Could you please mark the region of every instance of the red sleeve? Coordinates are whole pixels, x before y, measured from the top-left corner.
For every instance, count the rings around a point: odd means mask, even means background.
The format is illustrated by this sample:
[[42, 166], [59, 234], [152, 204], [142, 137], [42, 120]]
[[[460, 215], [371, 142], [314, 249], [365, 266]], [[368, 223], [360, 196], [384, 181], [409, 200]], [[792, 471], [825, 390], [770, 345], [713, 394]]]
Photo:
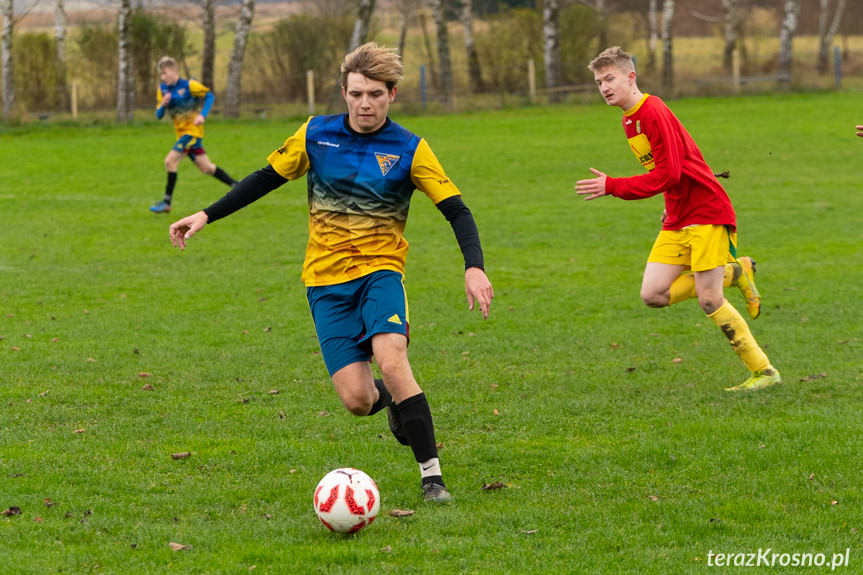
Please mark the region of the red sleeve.
[[644, 107], [640, 119], [644, 134], [649, 140], [655, 168], [647, 173], [630, 177], [608, 178], [606, 182], [606, 190], [614, 196], [627, 200], [643, 199], [666, 191], [679, 184], [683, 173], [683, 162], [685, 155], [685, 146], [675, 118], [664, 105]]

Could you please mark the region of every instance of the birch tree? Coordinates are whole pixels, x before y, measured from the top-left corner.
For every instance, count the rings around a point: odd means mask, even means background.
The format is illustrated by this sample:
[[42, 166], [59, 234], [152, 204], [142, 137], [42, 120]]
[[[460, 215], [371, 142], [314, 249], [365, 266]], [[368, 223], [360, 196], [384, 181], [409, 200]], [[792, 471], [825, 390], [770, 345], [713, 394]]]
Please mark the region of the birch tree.
[[131, 27], [132, 13], [131, 0], [121, 0], [120, 8], [118, 14], [118, 71], [117, 94], [117, 122], [132, 122], [134, 109], [134, 81], [132, 53], [132, 38]]
[[14, 83], [13, 50], [14, 8], [13, 0], [2, 0], [3, 31], [2, 32], [2, 50], [0, 50], [0, 60], [2, 60], [2, 87], [3, 115], [5, 119], [11, 117], [14, 106], [14, 96], [15, 94]]
[[452, 104], [453, 88], [453, 82], [451, 61], [449, 48], [447, 22], [446, 21], [443, 0], [429, 0], [429, 5], [435, 22], [438, 53], [439, 77], [440, 87], [439, 94], [441, 102], [448, 106]]
[[57, 89], [58, 103], [64, 110], [67, 106], [68, 94], [66, 79], [66, 41], [68, 20], [64, 4], [64, 0], [56, 0], [54, 11], [55, 64], [55, 68], [58, 81]]
[[212, 90], [214, 86], [215, 41], [215, 16], [216, 0], [203, 0], [202, 11], [202, 24], [204, 36], [203, 41], [201, 80], [203, 84]]
[[652, 72], [656, 67], [656, 53], [659, 42], [658, 22], [657, 13], [657, 4], [658, 0], [649, 0], [648, 23], [649, 35], [647, 49], [648, 47], [647, 69]]
[[560, 31], [559, 16], [560, 8], [558, 0], [545, 0], [543, 8], [543, 36], [544, 62], [546, 81], [546, 87], [548, 91], [549, 102], [557, 102], [562, 94], [554, 89], [562, 84], [562, 68], [560, 42]]
[[785, 12], [782, 24], [780, 39], [780, 50], [778, 62], [779, 74], [789, 82], [791, 78], [793, 49], [793, 41], [799, 21], [800, 4], [800, 0], [785, 0]]
[[674, 87], [673, 56], [673, 28], [674, 6], [674, 0], [664, 0], [663, 4], [662, 15], [661, 33], [663, 50], [662, 71], [662, 82], [663, 92], [666, 97], [672, 97]]
[[225, 98], [225, 105], [224, 112], [227, 117], [239, 117], [243, 63], [246, 47], [254, 14], [254, 0], [244, 0], [242, 5], [235, 29], [234, 42], [228, 70], [228, 77]]
[[738, 46], [738, 34], [740, 27], [737, 6], [737, 0], [722, 0], [722, 4], [724, 15], [724, 37], [723, 66], [727, 71], [731, 71], [733, 63], [733, 55]]
[[371, 23], [371, 19], [375, 5], [375, 0], [360, 0], [358, 13], [353, 30], [348, 49], [348, 53], [353, 52], [356, 48], [365, 43], [369, 33]]
[[829, 64], [829, 55], [833, 40], [841, 22], [846, 3], [845, 0], [838, 0], [831, 20], [830, 15], [830, 0], [820, 0], [819, 27], [819, 49], [816, 66], [819, 73], [824, 73], [828, 70]]
[[460, 14], [460, 19], [462, 24], [465, 49], [468, 68], [469, 84], [473, 92], [481, 92], [484, 88], [479, 58], [474, 39], [472, 18], [473, 0], [460, 0], [461, 9]]

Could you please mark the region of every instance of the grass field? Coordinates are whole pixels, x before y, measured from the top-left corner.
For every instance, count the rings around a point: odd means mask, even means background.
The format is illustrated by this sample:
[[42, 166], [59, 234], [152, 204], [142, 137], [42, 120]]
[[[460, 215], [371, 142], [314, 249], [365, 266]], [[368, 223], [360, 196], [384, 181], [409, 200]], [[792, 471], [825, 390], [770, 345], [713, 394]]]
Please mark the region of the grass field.
[[[620, 129], [619, 111], [599, 105], [401, 119], [406, 126], [427, 138], [476, 215], [496, 296], [489, 320], [466, 310], [460, 253], [447, 223], [421, 193], [416, 195], [406, 234], [412, 245], [406, 281], [412, 312], [412, 366], [433, 407], [445, 478], [456, 499], [450, 507], [430, 508], [421, 502], [416, 464], [388, 433], [384, 415], [359, 419], [344, 412], [326, 376], [299, 276], [306, 238], [305, 183], [292, 183], [196, 236], [184, 253], [169, 246], [168, 222], [208, 205], [225, 187], [182, 164], [172, 217], [147, 213], [165, 185], [161, 159], [173, 140], [169, 126], [145, 121], [131, 127], [35, 125], [0, 132], [0, 509], [19, 507], [21, 515], [0, 516], [0, 573], [709, 573], [708, 553], [752, 553], [769, 548], [778, 553], [850, 553], [847, 574], [863, 570], [863, 494], [860, 481], [863, 381], [860, 160], [863, 144], [852, 130], [862, 119], [856, 94], [678, 100], [672, 104], [715, 170], [731, 170], [727, 186], [737, 211], [742, 252], [757, 259], [765, 313], [749, 325], [786, 380], [777, 388], [736, 396], [722, 390], [748, 375], [722, 336], [693, 301], [662, 310], [647, 309], [638, 298], [643, 263], [659, 225], [660, 198], [630, 204], [609, 197], [585, 204], [571, 188], [592, 166], [617, 176], [640, 172]], [[316, 520], [311, 504], [313, 487], [328, 470], [341, 466], [359, 467], [376, 479], [382, 495], [382, 516], [354, 538], [333, 536]], [[214, 121], [208, 124], [207, 148], [214, 161], [238, 177], [264, 165], [265, 156], [299, 125], [297, 121]], [[416, 510], [408, 519], [387, 516], [393, 508]], [[482, 485], [498, 481], [507, 488], [483, 492]], [[738, 293], [727, 293], [734, 306], [745, 307]], [[172, 552], [170, 541], [189, 546]]]

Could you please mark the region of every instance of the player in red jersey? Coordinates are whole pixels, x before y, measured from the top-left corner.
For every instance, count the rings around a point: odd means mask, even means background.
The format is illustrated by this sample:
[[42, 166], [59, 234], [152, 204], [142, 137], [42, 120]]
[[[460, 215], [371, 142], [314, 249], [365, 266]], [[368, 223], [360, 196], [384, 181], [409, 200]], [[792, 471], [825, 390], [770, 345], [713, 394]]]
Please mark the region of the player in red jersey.
[[613, 178], [591, 167], [594, 178], [577, 181], [576, 192], [589, 200], [611, 195], [627, 200], [643, 199], [662, 193], [665, 199], [661, 230], [648, 257], [641, 289], [641, 298], [649, 307], [663, 307], [697, 296], [700, 307], [722, 331], [751, 374], [744, 383], [725, 389], [732, 391], [761, 389], [781, 382], [781, 377], [752, 335], [745, 320], [723, 296], [723, 287], [737, 286], [746, 300], [749, 314], [754, 320], [760, 313], [760, 298], [754, 282], [755, 264], [749, 257], [736, 258], [736, 219], [729, 197], [716, 178], [689, 133], [660, 98], [640, 92], [636, 82], [636, 74], [631, 56], [619, 47], [605, 49], [589, 65], [599, 90], [608, 105], [620, 107], [623, 111], [623, 127], [632, 150], [648, 173], [629, 177]]

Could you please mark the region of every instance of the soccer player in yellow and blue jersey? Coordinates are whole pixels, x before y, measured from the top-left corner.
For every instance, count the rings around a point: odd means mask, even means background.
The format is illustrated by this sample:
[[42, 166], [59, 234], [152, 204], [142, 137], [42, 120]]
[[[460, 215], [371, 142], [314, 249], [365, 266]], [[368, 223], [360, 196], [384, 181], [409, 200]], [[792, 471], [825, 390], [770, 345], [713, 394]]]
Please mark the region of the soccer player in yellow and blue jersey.
[[[408, 244], [403, 236], [412, 191], [420, 189], [450, 221], [465, 261], [465, 289], [471, 311], [476, 303], [487, 318], [494, 291], [485, 273], [481, 245], [475, 221], [454, 183], [449, 179], [425, 140], [388, 119], [389, 104], [394, 100], [403, 68], [396, 53], [369, 42], [347, 55], [341, 67], [342, 91], [349, 113], [312, 117], [268, 157], [268, 165], [247, 177], [213, 205], [170, 225], [172, 244], [184, 249], [188, 239], [203, 227], [251, 203], [290, 180], [307, 176], [309, 211], [309, 237], [302, 274], [307, 290], [307, 297], [328, 372], [345, 409], [358, 416], [372, 415], [387, 407], [391, 431], [402, 444], [410, 446], [420, 469], [422, 490], [426, 501], [447, 502], [452, 498], [443, 481], [429, 403], [415, 379], [408, 361], [409, 315], [403, 280]], [[370, 364], [373, 355], [383, 377], [375, 380]]]
[[736, 218], [730, 199], [705, 161], [695, 142], [682, 124], [660, 98], [641, 92], [637, 86], [635, 69], [630, 55], [616, 46], [602, 52], [588, 66], [605, 101], [623, 110], [622, 124], [631, 149], [648, 173], [627, 177], [609, 177], [601, 171], [591, 168], [594, 178], [577, 181], [576, 191], [590, 200], [609, 195], [626, 200], [637, 200], [663, 193], [665, 201], [661, 230], [648, 257], [641, 289], [641, 298], [649, 307], [663, 307], [696, 297], [701, 308], [721, 330], [750, 373], [750, 377], [740, 384], [725, 389], [729, 391], [755, 390], [781, 383], [780, 376], [754, 338], [746, 322], [723, 294], [723, 287], [737, 286], [746, 300], [749, 315], [754, 319], [760, 314], [761, 302], [754, 281], [755, 263], [748, 257], [736, 258]]
[[156, 213], [170, 213], [173, 194], [177, 179], [177, 168], [183, 157], [187, 155], [204, 174], [211, 175], [230, 186], [237, 183], [221, 168], [216, 166], [208, 157], [203, 147], [204, 123], [214, 101], [214, 95], [206, 86], [194, 80], [180, 78], [178, 64], [173, 58], [163, 57], [158, 64], [161, 82], [157, 94], [157, 102], [156, 117], [160, 119], [167, 113], [171, 118], [178, 139], [163, 161], [167, 172], [167, 182], [163, 200], [150, 207], [150, 211]]

